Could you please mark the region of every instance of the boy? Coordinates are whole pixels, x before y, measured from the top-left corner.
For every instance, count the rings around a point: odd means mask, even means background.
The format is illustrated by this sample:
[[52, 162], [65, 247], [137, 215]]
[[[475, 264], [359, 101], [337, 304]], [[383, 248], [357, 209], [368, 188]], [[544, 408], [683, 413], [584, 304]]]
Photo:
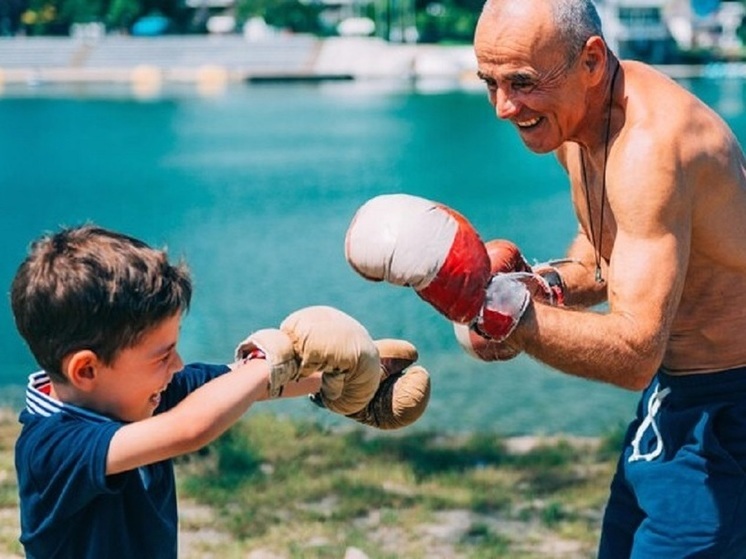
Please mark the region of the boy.
[[37, 240], [14, 278], [10, 294], [16, 326], [43, 370], [30, 376], [27, 392], [27, 406], [19, 416], [23, 427], [16, 445], [16, 465], [20, 496], [22, 543], [29, 558], [175, 558], [177, 554], [177, 511], [172, 458], [196, 450], [215, 439], [239, 418], [253, 402], [271, 397], [319, 393], [326, 397], [322, 371], [332, 371], [338, 390], [340, 371], [346, 381], [375, 392], [382, 373], [379, 356], [365, 329], [352, 318], [330, 307], [310, 307], [292, 314], [278, 330], [259, 330], [241, 344], [240, 361], [231, 365], [183, 364], [176, 348], [182, 316], [189, 308], [193, 287], [186, 267], [169, 263], [166, 253], [125, 235], [89, 225], [64, 230]]

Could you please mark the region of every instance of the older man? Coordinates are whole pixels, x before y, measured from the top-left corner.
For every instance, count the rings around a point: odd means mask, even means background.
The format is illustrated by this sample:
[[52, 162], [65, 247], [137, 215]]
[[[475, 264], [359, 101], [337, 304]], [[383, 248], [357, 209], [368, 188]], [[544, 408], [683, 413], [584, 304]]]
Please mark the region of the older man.
[[[487, 0], [476, 30], [475, 43], [479, 77], [485, 82], [497, 117], [512, 124], [529, 150], [539, 153], [554, 152], [567, 172], [579, 229], [567, 252], [571, 262], [557, 266], [564, 288], [565, 308], [537, 303], [528, 307], [506, 343], [567, 374], [643, 391], [637, 418], [630, 425], [604, 519], [600, 558], [746, 557], [746, 299], [746, 162], [735, 137], [718, 115], [675, 82], [641, 62], [617, 60], [605, 42], [597, 12], [590, 0]], [[607, 310], [587, 309], [608, 300]]]

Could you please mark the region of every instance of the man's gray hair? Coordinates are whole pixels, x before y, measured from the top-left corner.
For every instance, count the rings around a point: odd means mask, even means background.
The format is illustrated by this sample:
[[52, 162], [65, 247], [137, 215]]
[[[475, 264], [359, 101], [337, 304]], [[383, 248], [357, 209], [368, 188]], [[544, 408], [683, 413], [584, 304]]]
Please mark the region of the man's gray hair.
[[[601, 20], [593, 0], [545, 0], [550, 3], [558, 35], [564, 46], [566, 46], [568, 63], [574, 60], [582, 50], [587, 40], [593, 36], [603, 37]], [[490, 12], [495, 12], [499, 4], [511, 1], [524, 1], [522, 0], [486, 0], [483, 9], [483, 13]]]
[[588, 39], [594, 35], [603, 38], [602, 23], [593, 0], [550, 0], [558, 33], [562, 41], [567, 47], [568, 61], [572, 61], [581, 51]]

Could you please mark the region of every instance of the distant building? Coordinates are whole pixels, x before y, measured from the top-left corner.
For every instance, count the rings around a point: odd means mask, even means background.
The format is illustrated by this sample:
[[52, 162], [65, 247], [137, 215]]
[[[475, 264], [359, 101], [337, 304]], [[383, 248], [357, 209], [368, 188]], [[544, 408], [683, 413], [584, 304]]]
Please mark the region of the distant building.
[[679, 62], [703, 62], [733, 58], [745, 58], [744, 45], [738, 34], [739, 28], [745, 24], [746, 8], [742, 1], [701, 0], [597, 0], [597, 7], [603, 23], [605, 36], [613, 50], [623, 58], [636, 59], [655, 64]]
[[738, 34], [738, 29], [743, 25], [746, 14], [746, 8], [742, 2], [736, 1], [701, 0], [678, 0], [671, 2], [667, 12], [669, 27], [680, 49], [687, 52], [708, 52], [718, 58], [727, 58], [743, 51], [743, 43]]
[[677, 55], [677, 46], [669, 28], [665, 14], [666, 2], [659, 0], [598, 0], [597, 7], [603, 24], [605, 36], [612, 50], [622, 58], [636, 59], [655, 64], [662, 64], [674, 61]]

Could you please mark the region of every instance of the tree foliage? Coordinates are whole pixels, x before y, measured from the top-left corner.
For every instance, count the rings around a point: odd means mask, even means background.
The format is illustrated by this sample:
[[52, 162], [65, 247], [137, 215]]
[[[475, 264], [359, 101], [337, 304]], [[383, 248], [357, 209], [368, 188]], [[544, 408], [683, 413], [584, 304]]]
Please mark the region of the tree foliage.
[[[172, 23], [171, 31], [179, 33], [204, 32], [205, 19], [218, 10], [206, 8], [188, 8], [185, 0], [0, 0], [0, 35], [14, 34], [22, 29], [29, 34], [67, 34], [73, 23], [103, 22], [110, 31], [127, 31], [139, 17], [151, 14], [165, 15]], [[469, 42], [485, 0], [362, 0], [358, 11], [389, 26], [381, 35], [390, 37], [385, 31], [391, 31], [391, 27], [416, 24], [420, 42]], [[329, 32], [321, 22], [319, 15], [326, 5], [322, 0], [235, 0], [234, 6], [229, 10], [240, 24], [252, 17], [262, 17], [269, 25], [298, 32], [324, 34]], [[401, 21], [405, 7], [412, 17], [405, 22]], [[746, 24], [738, 30], [741, 37], [746, 36]], [[746, 0], [739, 1], [746, 6]]]
[[[162, 14], [172, 21], [172, 31], [185, 33], [204, 31], [204, 22], [215, 10], [187, 8], [185, 0], [0, 0], [8, 8], [0, 13], [5, 28], [14, 31], [23, 26], [26, 33], [34, 35], [55, 34], [67, 34], [73, 23], [103, 22], [110, 31], [127, 31], [139, 17], [151, 14]], [[430, 40], [470, 40], [473, 27], [484, 0], [409, 0], [416, 12], [416, 23]], [[235, 0], [232, 13], [240, 24], [252, 17], [262, 17], [269, 25], [294, 31], [323, 34], [328, 32], [320, 22], [319, 15], [325, 6], [322, 1], [306, 0]], [[405, 4], [405, 0], [375, 0], [363, 6], [362, 10], [366, 15], [375, 10], [396, 10]]]

